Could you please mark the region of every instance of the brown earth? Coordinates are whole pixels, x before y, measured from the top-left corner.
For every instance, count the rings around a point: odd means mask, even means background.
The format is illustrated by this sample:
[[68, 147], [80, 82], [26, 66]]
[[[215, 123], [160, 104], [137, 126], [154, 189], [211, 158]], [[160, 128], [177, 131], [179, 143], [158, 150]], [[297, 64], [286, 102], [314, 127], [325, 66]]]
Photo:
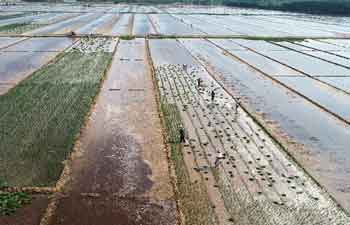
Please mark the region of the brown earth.
[[79, 145], [76, 156], [71, 163], [71, 178], [66, 186], [65, 191], [58, 197], [57, 208], [54, 213], [50, 224], [89, 225], [126, 224], [176, 224], [176, 206], [172, 187], [169, 176], [167, 156], [163, 143], [160, 120], [158, 114], [151, 74], [147, 63], [144, 38], [128, 41], [121, 41], [113, 60], [111, 69], [103, 86], [95, 108], [79, 141]]
[[9, 216], [4, 216], [0, 214], [0, 225], [38, 225], [40, 222], [42, 215], [44, 214], [49, 201], [49, 200], [48, 196], [40, 195], [39, 195], [32, 196], [33, 200], [32, 200], [31, 204], [26, 205], [19, 209], [13, 214]]

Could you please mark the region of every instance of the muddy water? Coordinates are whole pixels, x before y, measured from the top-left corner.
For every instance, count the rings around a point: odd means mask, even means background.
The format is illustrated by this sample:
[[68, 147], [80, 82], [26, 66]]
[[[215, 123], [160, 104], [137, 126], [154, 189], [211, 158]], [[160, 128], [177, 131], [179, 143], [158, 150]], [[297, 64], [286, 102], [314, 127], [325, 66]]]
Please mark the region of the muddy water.
[[59, 54], [59, 50], [60, 51], [66, 48], [72, 44], [74, 40], [67, 38], [47, 38], [44, 40], [41, 38], [31, 38], [10, 47], [2, 49], [0, 52], [0, 84], [0, 95], [8, 91], [11, 87], [15, 86], [18, 82], [26, 77]]
[[158, 117], [151, 77], [147, 65], [145, 50], [145, 43], [143, 39], [136, 39], [131, 41], [121, 41], [106, 80], [103, 86], [95, 108], [80, 141], [77, 158], [72, 161], [72, 178], [67, 188], [68, 192], [60, 199], [53, 224], [67, 224], [71, 225], [90, 224], [118, 224], [122, 225], [135, 224], [176, 224], [175, 216], [176, 212], [172, 189], [168, 173], [168, 166], [164, 149], [159, 118]]
[[[349, 209], [350, 192], [349, 188], [350, 160], [349, 154], [347, 154], [349, 143], [350, 127], [341, 122], [311, 104], [304, 99], [294, 94], [270, 80], [266, 79], [256, 72], [241, 63], [226, 56], [221, 51], [205, 41], [197, 40], [180, 40], [197, 58], [224, 85], [234, 94], [241, 96], [243, 102], [246, 102], [259, 117], [263, 119], [265, 125], [273, 130], [276, 135], [279, 135], [281, 141], [291, 146], [290, 152], [321, 184], [325, 186], [330, 193], [345, 207]], [[302, 144], [302, 146], [298, 145], [293, 146], [294, 143]]]

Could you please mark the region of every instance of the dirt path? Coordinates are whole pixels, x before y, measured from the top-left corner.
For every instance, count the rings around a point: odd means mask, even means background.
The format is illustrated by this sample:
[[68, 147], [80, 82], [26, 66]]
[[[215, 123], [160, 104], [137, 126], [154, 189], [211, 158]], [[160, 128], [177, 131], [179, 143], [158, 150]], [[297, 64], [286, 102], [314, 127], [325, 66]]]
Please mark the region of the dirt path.
[[59, 198], [57, 208], [50, 224], [89, 225], [119, 224], [123, 225], [134, 224], [176, 224], [176, 208], [173, 191], [168, 172], [168, 164], [162, 138], [160, 121], [158, 115], [152, 79], [146, 58], [145, 45], [144, 39], [133, 40], [120, 42], [109, 73], [98, 98], [96, 107], [93, 112], [86, 128], [81, 137], [78, 149], [78, 156], [72, 162], [72, 175], [66, 190]]

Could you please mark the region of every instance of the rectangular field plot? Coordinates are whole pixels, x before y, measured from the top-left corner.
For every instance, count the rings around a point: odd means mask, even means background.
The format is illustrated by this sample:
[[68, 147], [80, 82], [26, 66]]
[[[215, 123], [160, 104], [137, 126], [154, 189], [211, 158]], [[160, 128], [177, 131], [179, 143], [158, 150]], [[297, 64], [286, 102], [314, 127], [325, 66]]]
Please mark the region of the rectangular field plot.
[[112, 21], [114, 22], [114, 19], [115, 15], [111, 14], [101, 14], [100, 17], [81, 27], [75, 30], [76, 33], [79, 34], [94, 34], [98, 33], [103, 34], [103, 32], [96, 32], [101, 28], [102, 28]]
[[200, 19], [194, 16], [188, 15], [174, 15], [174, 17], [175, 17], [182, 22], [208, 35], [232, 35], [237, 34], [237, 33], [222, 26], [217, 26], [219, 25], [214, 24], [202, 19]]
[[61, 51], [71, 45], [76, 41], [76, 39], [63, 37], [36, 37], [34, 38], [30, 38], [4, 49], [0, 50], [0, 52], [48, 52]]
[[151, 34], [155, 34], [158, 32], [155, 30], [155, 26], [151, 23], [153, 22], [149, 19], [148, 15], [142, 14], [136, 14], [134, 18], [133, 30], [132, 34], [135, 35], [144, 35]]
[[113, 26], [112, 29], [111, 34], [114, 35], [131, 35], [132, 32], [133, 20], [134, 15], [132, 14], [121, 14], [120, 13], [119, 18]]
[[76, 135], [78, 134], [95, 95], [97, 94], [105, 70], [111, 59], [111, 54], [102, 52], [86, 54], [79, 52], [69, 52], [52, 64], [44, 67], [36, 72], [29, 78], [4, 95], [0, 96], [0, 147], [1, 151], [0, 158], [0, 177], [12, 186], [31, 186], [54, 185], [60, 175], [63, 166], [62, 161], [66, 159], [73, 146]]
[[194, 35], [205, 34], [192, 26], [191, 28], [191, 26], [172, 16], [168, 14], [151, 14], [150, 17], [158, 29], [159, 33], [165, 35]]

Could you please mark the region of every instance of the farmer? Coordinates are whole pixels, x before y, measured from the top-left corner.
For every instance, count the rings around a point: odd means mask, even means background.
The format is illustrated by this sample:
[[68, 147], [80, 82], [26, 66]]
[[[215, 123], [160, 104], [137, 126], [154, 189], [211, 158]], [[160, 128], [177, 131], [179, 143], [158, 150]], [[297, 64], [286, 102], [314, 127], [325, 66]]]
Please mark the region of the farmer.
[[216, 157], [215, 163], [214, 164], [216, 169], [218, 167], [219, 165], [220, 160], [225, 158], [224, 154], [221, 152], [219, 152]]
[[211, 92], [211, 100], [214, 101], [215, 95], [215, 91], [213, 89]]
[[201, 79], [199, 77], [197, 80], [197, 85], [199, 89], [201, 86]]
[[186, 73], [187, 71], [187, 64], [183, 64], [183, 69]]
[[180, 142], [181, 143], [185, 143], [185, 130], [182, 126], [179, 130]]

